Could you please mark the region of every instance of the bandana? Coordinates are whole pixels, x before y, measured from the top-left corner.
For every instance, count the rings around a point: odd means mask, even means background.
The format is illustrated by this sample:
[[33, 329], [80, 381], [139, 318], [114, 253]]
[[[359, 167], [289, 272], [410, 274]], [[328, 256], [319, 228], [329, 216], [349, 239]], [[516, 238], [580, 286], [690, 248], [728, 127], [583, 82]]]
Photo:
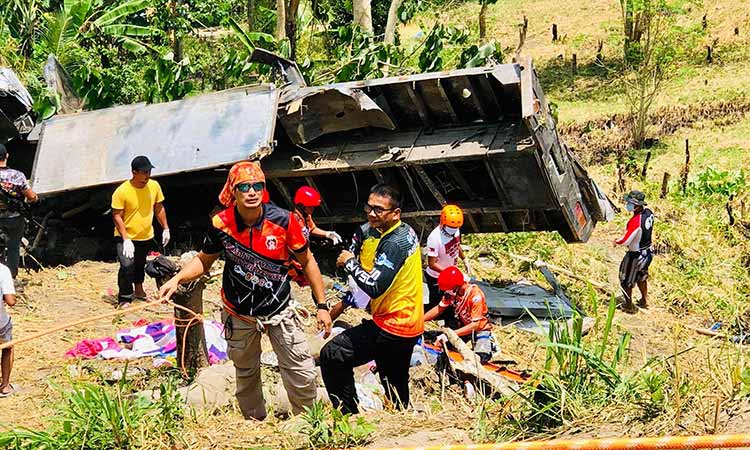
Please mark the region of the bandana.
[[247, 182], [265, 182], [265, 176], [258, 162], [245, 161], [234, 164], [230, 170], [225, 184], [219, 196], [219, 201], [226, 207], [232, 207], [235, 203], [234, 191], [237, 184]]

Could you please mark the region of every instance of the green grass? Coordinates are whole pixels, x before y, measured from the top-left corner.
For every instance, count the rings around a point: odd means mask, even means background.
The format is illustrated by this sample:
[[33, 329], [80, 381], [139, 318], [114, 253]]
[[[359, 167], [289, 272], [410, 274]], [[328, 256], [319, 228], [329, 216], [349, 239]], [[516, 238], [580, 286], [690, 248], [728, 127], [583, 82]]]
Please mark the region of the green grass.
[[[525, 15], [530, 22], [523, 54], [532, 57], [549, 100], [558, 104], [560, 122], [576, 122], [627, 111], [621, 88], [617, 82], [621, 54], [618, 36], [621, 30], [619, 2], [612, 0], [577, 1], [573, 0], [544, 0], [531, 2], [516, 0], [500, 1], [488, 7], [488, 38], [498, 40], [503, 47], [515, 48], [518, 41], [518, 27]], [[691, 23], [699, 23], [703, 14], [708, 14], [709, 24], [701, 48], [696, 48], [690, 60], [681, 62], [674, 77], [666, 83], [655, 106], [695, 103], [704, 101], [729, 100], [750, 89], [750, 40], [746, 12], [740, 2], [720, 0], [693, 7], [688, 16]], [[436, 20], [466, 27], [478, 35], [478, 1], [451, 2], [436, 15], [433, 11], [421, 14], [406, 30], [412, 35], [417, 23], [431, 23]], [[704, 45], [713, 44], [714, 39], [718, 39], [713, 64], [706, 64]], [[603, 42], [604, 68], [597, 66], [594, 61], [599, 39]], [[562, 42], [551, 42], [551, 25], [557, 23]], [[579, 71], [575, 77], [571, 74], [570, 63], [573, 52], [577, 55]], [[736, 25], [742, 32], [736, 37], [733, 32]]]

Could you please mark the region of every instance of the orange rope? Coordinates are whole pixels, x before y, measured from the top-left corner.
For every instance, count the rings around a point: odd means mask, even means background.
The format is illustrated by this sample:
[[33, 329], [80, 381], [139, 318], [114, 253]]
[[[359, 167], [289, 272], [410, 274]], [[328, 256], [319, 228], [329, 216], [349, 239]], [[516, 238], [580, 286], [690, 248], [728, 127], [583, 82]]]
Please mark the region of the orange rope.
[[[22, 338], [16, 339], [0, 344], [0, 350], [1, 350], [32, 341], [41, 337], [89, 323], [135, 311], [146, 309], [151, 306], [155, 306], [164, 303], [193, 315], [190, 319], [181, 319], [175, 318], [175, 327], [180, 327], [184, 326], [186, 329], [182, 339], [182, 349], [186, 347], [187, 331], [196, 321], [202, 324], [203, 316], [183, 306], [177, 304], [169, 300], [157, 299], [137, 305], [132, 305], [124, 310], [118, 310], [66, 323], [52, 328], [31, 334]], [[188, 376], [185, 366], [185, 352], [183, 351], [181, 356], [180, 367], [184, 377]], [[187, 321], [187, 325], [178, 325], [177, 321]]]
[[420, 447], [382, 449], [380, 450], [649, 450], [682, 449], [727, 448], [745, 448], [750, 447], [750, 434], [736, 434], [730, 435], [676, 436], [667, 437], [592, 439], [534, 441], [468, 445], [451, 445]]

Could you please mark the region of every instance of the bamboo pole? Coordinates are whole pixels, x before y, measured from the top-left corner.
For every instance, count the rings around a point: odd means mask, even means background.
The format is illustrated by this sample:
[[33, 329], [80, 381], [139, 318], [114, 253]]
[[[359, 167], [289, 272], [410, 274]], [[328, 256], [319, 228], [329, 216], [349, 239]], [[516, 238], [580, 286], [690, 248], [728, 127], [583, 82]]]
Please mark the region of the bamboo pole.
[[66, 323], [41, 331], [29, 335], [22, 338], [12, 340], [0, 345], [0, 350], [12, 347], [16, 345], [28, 342], [44, 336], [52, 334], [66, 329], [73, 328], [88, 323], [144, 309], [165, 302], [161, 299], [157, 299], [137, 305], [132, 305], [128, 308], [123, 310], [116, 310], [111, 312], [85, 318], [75, 321]]

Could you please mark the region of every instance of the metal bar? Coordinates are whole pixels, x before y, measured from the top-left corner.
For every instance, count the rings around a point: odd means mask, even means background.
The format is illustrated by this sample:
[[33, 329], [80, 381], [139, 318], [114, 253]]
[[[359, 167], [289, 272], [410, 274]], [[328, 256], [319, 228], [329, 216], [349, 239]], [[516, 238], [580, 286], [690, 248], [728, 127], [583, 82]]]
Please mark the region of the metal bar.
[[453, 162], [449, 162], [445, 163], [451, 175], [460, 186], [461, 188], [471, 200], [475, 200], [477, 197], [476, 195], [467, 181], [461, 174]]
[[439, 191], [434, 183], [425, 171], [423, 167], [419, 165], [412, 166], [413, 167], [418, 176], [427, 187], [436, 199], [441, 206], [443, 206], [447, 203], [444, 197]]
[[445, 90], [442, 85], [442, 80], [437, 78], [436, 83], [438, 93], [445, 103], [446, 108], [454, 124], [459, 124], [460, 122], [452, 103]]
[[321, 193], [321, 205], [320, 205], [322, 210], [325, 215], [331, 215], [331, 211], [328, 207], [325, 200], [325, 197], [315, 183], [313, 178], [310, 176], [306, 176], [305, 179], [308, 185], [312, 187], [320, 193]]
[[528, 118], [534, 115], [534, 104], [533, 81], [532, 75], [533, 73], [533, 68], [530, 56], [524, 59], [522, 66], [520, 85], [521, 85], [521, 96], [522, 118]]
[[502, 115], [502, 110], [499, 102], [491, 85], [489, 78], [486, 75], [484, 76], [473, 77], [469, 79], [473, 87], [475, 81], [479, 86], [478, 90], [480, 94], [477, 99], [480, 103], [484, 102], [497, 111], [498, 116]]
[[414, 199], [415, 203], [420, 210], [424, 210], [425, 209], [424, 205], [419, 196], [414, 186], [413, 180], [406, 167], [401, 166], [399, 169], [403, 175], [403, 176], [407, 183], [409, 189]]
[[293, 201], [291, 196], [285, 185], [277, 178], [274, 178], [271, 180], [274, 185], [280, 192], [284, 198], [287, 203], [288, 207], [292, 210], [294, 209]]
[[465, 89], [469, 91], [469, 98], [472, 102], [483, 121], [487, 122], [490, 116], [479, 98], [476, 94], [476, 89], [473, 85], [471, 78], [467, 77], [463, 77], [459, 79], [462, 80], [461, 84]]
[[490, 163], [488, 159], [485, 159], [484, 162], [486, 169], [498, 196], [498, 198], [505, 207], [509, 204], [509, 198], [507, 193], [504, 188], [503, 184], [498, 175]]
[[409, 97], [416, 108], [418, 114], [422, 122], [425, 127], [431, 127], [431, 125], [428, 112], [423, 100], [419, 94], [409, 83], [405, 83], [404, 87]]
[[466, 217], [469, 224], [472, 229], [472, 231], [477, 233], [480, 231], [474, 218], [472, 214], [468, 213], [465, 213], [465, 217]]
[[[351, 223], [364, 222], [367, 220], [366, 216], [362, 214], [354, 215], [343, 215], [327, 217], [322, 216], [315, 218], [316, 223]], [[440, 209], [436, 210], [404, 211], [400, 214], [404, 218], [439, 217], [441, 213]], [[504, 210], [500, 207], [494, 206], [492, 207], [472, 207], [463, 209], [464, 214], [498, 214]], [[505, 227], [503, 231], [507, 231], [507, 227]], [[501, 226], [505, 224], [504, 220], [501, 225]]]
[[385, 179], [381, 171], [377, 169], [373, 169], [372, 171], [374, 174], [379, 184], [380, 183], [385, 183]]
[[504, 232], [507, 232], [509, 229], [500, 211], [498, 211], [494, 213], [501, 227]]

